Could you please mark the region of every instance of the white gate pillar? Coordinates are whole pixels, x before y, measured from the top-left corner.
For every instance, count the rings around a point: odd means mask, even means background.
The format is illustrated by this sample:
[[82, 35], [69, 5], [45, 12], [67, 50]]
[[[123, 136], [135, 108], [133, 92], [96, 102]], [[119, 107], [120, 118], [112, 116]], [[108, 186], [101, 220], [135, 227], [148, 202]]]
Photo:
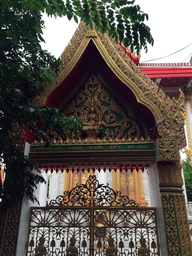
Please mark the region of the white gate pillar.
[[159, 183], [158, 170], [156, 165], [154, 165], [148, 170], [149, 180], [149, 184], [151, 199], [151, 207], [156, 207], [157, 213], [157, 222], [159, 234], [159, 239], [160, 251], [162, 256], [167, 255], [166, 238], [165, 234], [164, 221], [162, 206], [161, 201], [161, 196], [159, 187]]

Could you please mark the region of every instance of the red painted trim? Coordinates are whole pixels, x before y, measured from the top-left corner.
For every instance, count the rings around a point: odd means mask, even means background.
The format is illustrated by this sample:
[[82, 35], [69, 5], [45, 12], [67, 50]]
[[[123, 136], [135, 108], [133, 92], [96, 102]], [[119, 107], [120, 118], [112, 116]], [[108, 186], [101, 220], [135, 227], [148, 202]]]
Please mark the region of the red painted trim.
[[192, 77], [192, 68], [148, 68], [144, 69], [140, 69], [144, 74], [148, 75], [151, 79], [164, 78], [170, 78], [181, 77], [179, 78], [186, 77]]
[[124, 51], [125, 53], [126, 54], [127, 54], [132, 61], [138, 66], [138, 64], [139, 66], [140, 56], [136, 56], [134, 57], [132, 53], [128, 51], [126, 47], [122, 46], [121, 42], [120, 45]]

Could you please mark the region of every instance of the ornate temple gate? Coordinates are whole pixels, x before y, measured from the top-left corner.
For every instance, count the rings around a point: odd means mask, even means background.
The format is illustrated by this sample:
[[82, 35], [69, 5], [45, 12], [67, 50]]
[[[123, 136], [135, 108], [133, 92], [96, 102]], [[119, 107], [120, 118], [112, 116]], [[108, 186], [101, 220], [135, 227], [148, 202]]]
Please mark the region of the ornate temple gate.
[[[48, 85], [31, 100], [32, 104], [38, 108], [54, 106], [62, 113], [69, 117], [74, 117], [83, 123], [83, 131], [65, 128], [61, 136], [51, 129], [47, 131], [51, 139], [52, 147], [46, 147], [45, 140], [36, 138], [33, 132], [25, 136], [25, 141], [31, 144], [30, 159], [41, 169], [55, 171], [68, 172], [76, 170], [83, 173], [85, 170], [96, 169], [115, 171], [115, 177], [120, 179], [116, 185], [123, 184], [121, 175], [125, 170], [130, 171], [144, 169], [146, 165], [151, 166], [150, 174], [153, 204], [157, 210], [161, 255], [176, 256], [190, 256], [192, 252], [191, 242], [183, 189], [183, 182], [179, 154], [179, 150], [186, 145], [184, 129], [184, 113], [185, 97], [182, 91], [178, 100], [172, 99], [156, 84], [147, 76], [142, 73], [127, 54], [127, 50], [123, 48], [107, 35], [90, 29], [81, 22], [70, 43], [61, 55], [62, 62], [55, 82]], [[118, 193], [114, 192], [110, 188], [89, 180], [88, 184], [77, 187], [43, 208], [32, 208], [31, 215], [27, 255], [59, 255], [106, 255], [159, 255], [156, 221], [154, 208], [140, 208]], [[1, 243], [0, 254], [4, 256], [24, 256], [26, 244], [28, 213], [30, 206], [28, 201], [12, 202], [7, 212], [6, 222], [3, 223], [3, 238]], [[23, 141], [23, 128], [17, 127], [12, 134], [14, 143], [18, 145]], [[134, 187], [129, 189], [127, 194], [132, 198], [130, 192], [135, 191]], [[40, 189], [37, 194], [40, 198]], [[90, 183], [93, 187], [87, 187]]]
[[[149, 77], [145, 76], [133, 62], [119, 44], [109, 38], [107, 34], [103, 35], [98, 31], [90, 29], [81, 23], [69, 44], [61, 56], [62, 64], [56, 81], [32, 99], [32, 104], [38, 108], [54, 106], [62, 113], [69, 117], [73, 117], [80, 120], [83, 124], [83, 132], [65, 127], [61, 136], [51, 129], [47, 131], [51, 139], [52, 147], [47, 147], [43, 139], [34, 138], [33, 134], [24, 140], [31, 144], [30, 157], [37, 166], [45, 171], [59, 171], [67, 173], [73, 172], [81, 173], [102, 169], [116, 172], [114, 176], [119, 179], [116, 187], [123, 183], [120, 175], [125, 171], [143, 170], [146, 165], [150, 166], [149, 175], [153, 201], [151, 205], [155, 206], [157, 211], [160, 246], [158, 244], [155, 208], [140, 208], [118, 193], [89, 180], [93, 187], [87, 188], [88, 184], [79, 186], [67, 193], [43, 208], [32, 208], [31, 215], [27, 255], [67, 255], [121, 255], [159, 255], [159, 246], [162, 255], [175, 256], [190, 256], [192, 251], [184, 197], [179, 152], [186, 145], [184, 129], [184, 96], [182, 92], [178, 100], [172, 99], [166, 94]], [[19, 231], [17, 251], [16, 256], [23, 256], [26, 243], [25, 239], [27, 232], [22, 226]], [[10, 245], [13, 239], [9, 235], [8, 229], [13, 218], [8, 218], [8, 221], [3, 251], [3, 255], [15, 256], [15, 252], [10, 253]], [[28, 219], [29, 205], [27, 201], [23, 206], [21, 221]], [[131, 193], [136, 189], [129, 187], [126, 195], [133, 199]], [[126, 184], [130, 184], [126, 178]]]
[[64, 196], [58, 196], [55, 200], [51, 200], [46, 207], [32, 207], [31, 212], [27, 256], [36, 255], [52, 255], [57, 256], [72, 255], [79, 255], [83, 256], [87, 255], [105, 255], [109, 256], [116, 255], [159, 255], [158, 236], [156, 218], [156, 208], [150, 208], [138, 207], [137, 203], [126, 196], [122, 196], [120, 192], [114, 190], [107, 185], [103, 185], [98, 182], [95, 175], [90, 175], [86, 183], [76, 187], [69, 191], [64, 192]]

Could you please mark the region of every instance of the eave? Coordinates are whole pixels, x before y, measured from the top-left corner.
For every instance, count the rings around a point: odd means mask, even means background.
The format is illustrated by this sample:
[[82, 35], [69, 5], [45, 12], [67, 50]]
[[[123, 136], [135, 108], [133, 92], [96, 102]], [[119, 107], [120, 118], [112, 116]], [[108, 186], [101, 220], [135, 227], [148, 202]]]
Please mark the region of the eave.
[[191, 78], [192, 76], [192, 68], [143, 68], [139, 69], [145, 74], [149, 76], [151, 79], [166, 78], [174, 78], [178, 77], [182, 78], [187, 77]]

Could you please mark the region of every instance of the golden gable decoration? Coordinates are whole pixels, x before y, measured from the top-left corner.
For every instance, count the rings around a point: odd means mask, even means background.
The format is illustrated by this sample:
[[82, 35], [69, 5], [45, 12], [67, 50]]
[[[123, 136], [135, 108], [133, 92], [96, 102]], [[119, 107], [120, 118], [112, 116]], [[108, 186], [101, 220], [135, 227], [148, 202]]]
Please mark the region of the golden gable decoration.
[[153, 114], [157, 124], [167, 116], [170, 121], [171, 111], [173, 111], [174, 118], [178, 124], [177, 131], [175, 134], [175, 128], [166, 124], [167, 131], [166, 133], [162, 127], [168, 120], [161, 124], [158, 128], [159, 133], [162, 138], [167, 136], [167, 132], [179, 140], [178, 141], [179, 145], [186, 145], [183, 127], [183, 122], [180, 118], [180, 111], [175, 112], [174, 108], [176, 104], [173, 100], [168, 97], [147, 75], [143, 74], [135, 64], [118, 44], [106, 34], [103, 34], [99, 31], [89, 29], [91, 28], [86, 27], [84, 23], [80, 23], [80, 24], [69, 44], [65, 49], [61, 57], [62, 62], [57, 80], [52, 84], [49, 85], [32, 100], [32, 103], [37, 107], [43, 107], [45, 104], [49, 96], [65, 79], [76, 65], [90, 41], [92, 41], [100, 53], [106, 63], [112, 71], [134, 94], [138, 102], [146, 106]]
[[86, 142], [101, 142], [101, 138], [103, 142], [127, 142], [135, 140], [138, 141], [140, 140], [143, 141], [146, 139], [150, 140], [150, 136], [145, 127], [138, 124], [134, 118], [128, 117], [124, 110], [122, 108], [103, 86], [102, 84], [96, 76], [92, 74], [81, 90], [79, 91], [67, 106], [62, 112], [67, 116], [72, 117], [72, 116], [80, 120], [83, 124], [84, 140], [81, 136], [77, 138], [83, 140]]
[[[130, 108], [125, 111], [114, 98], [105, 88], [104, 84], [99, 79], [96, 75], [92, 74], [81, 88], [61, 111], [68, 117], [73, 117], [80, 120], [83, 125], [83, 132], [81, 135], [80, 131], [69, 130], [69, 129], [64, 130], [64, 138], [61, 138], [55, 131], [49, 130], [48, 133], [52, 136], [51, 142], [54, 144], [70, 144], [109, 143], [123, 143], [151, 141], [150, 134], [145, 126], [137, 121], [131, 109]], [[34, 144], [44, 144], [43, 140], [42, 142], [36, 140]]]
[[180, 96], [178, 100], [178, 101], [173, 98], [174, 103], [172, 107], [169, 112], [164, 119], [164, 120], [157, 125], [159, 135], [163, 138], [176, 139], [178, 142], [178, 144], [186, 144], [185, 139], [184, 127], [185, 119], [185, 107], [184, 109], [185, 98], [184, 94], [180, 89]]

